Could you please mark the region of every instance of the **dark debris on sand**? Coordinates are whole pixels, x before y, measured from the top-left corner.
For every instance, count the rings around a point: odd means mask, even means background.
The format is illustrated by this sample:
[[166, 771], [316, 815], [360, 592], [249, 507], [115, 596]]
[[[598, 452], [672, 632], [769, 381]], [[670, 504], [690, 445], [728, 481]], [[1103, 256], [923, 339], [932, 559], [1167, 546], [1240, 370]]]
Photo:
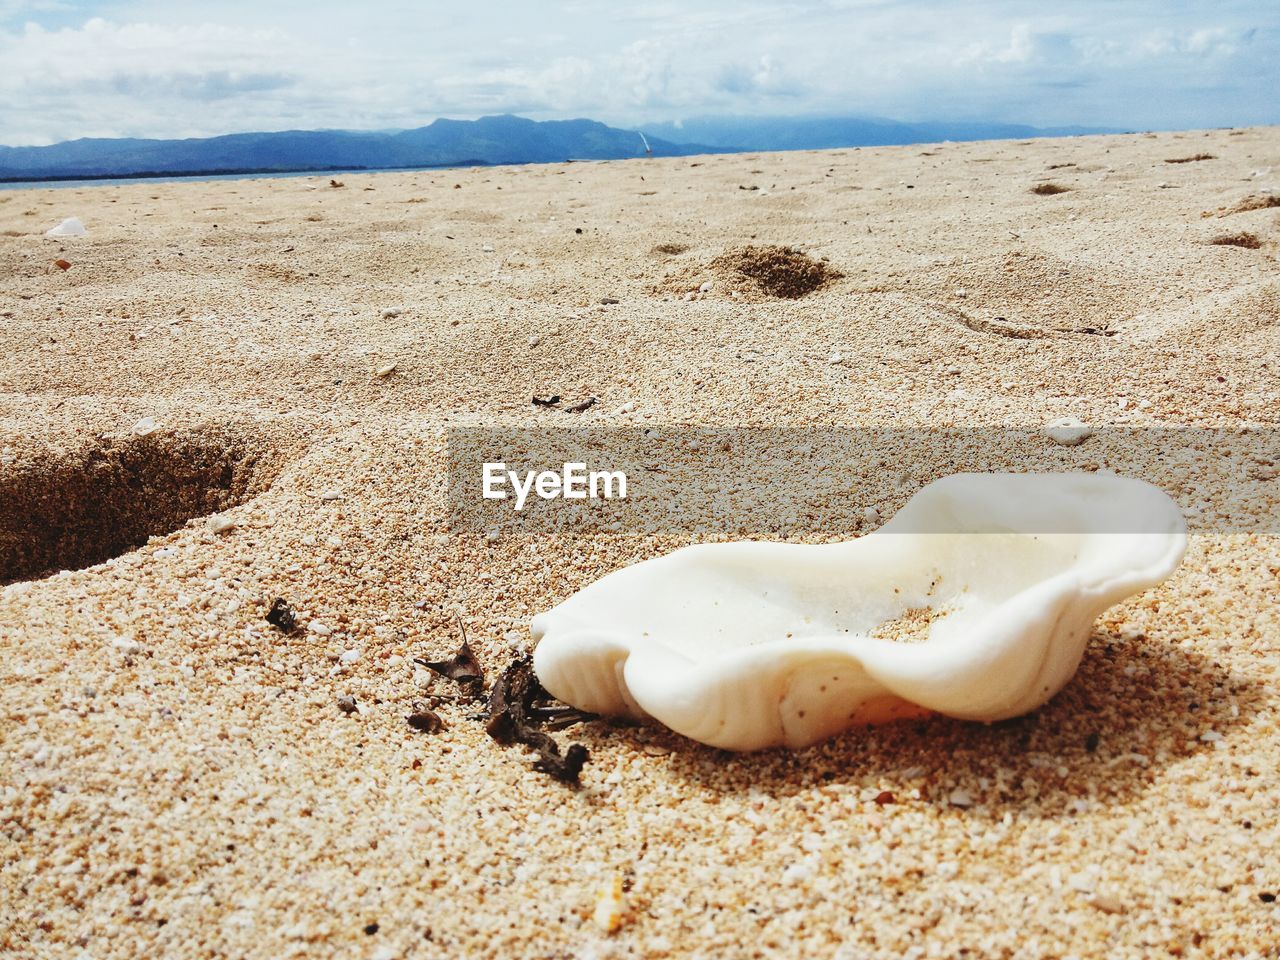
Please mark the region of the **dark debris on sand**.
[[518, 743], [531, 747], [540, 755], [532, 767], [567, 783], [577, 783], [582, 768], [589, 758], [587, 747], [573, 743], [562, 755], [559, 744], [545, 730], [557, 729], [594, 717], [564, 705], [556, 704], [537, 679], [532, 666], [532, 658], [526, 654], [515, 659], [494, 684], [489, 697], [486, 715], [486, 731], [498, 742], [504, 744]]

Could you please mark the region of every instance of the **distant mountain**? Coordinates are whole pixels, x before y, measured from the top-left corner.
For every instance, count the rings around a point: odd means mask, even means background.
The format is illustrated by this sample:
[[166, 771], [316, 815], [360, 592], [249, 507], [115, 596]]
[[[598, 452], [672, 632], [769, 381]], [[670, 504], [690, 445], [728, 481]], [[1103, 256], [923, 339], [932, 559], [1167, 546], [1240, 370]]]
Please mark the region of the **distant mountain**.
[[[301, 131], [237, 134], [200, 139], [170, 140], [118, 139], [83, 139], [41, 147], [0, 147], [0, 181], [215, 173], [420, 167], [618, 159], [645, 156], [645, 143], [637, 132], [618, 129], [590, 120], [536, 121], [504, 114], [467, 121], [440, 119], [425, 127], [397, 132]], [[708, 152], [707, 147], [686, 142], [680, 146], [651, 136], [647, 142], [654, 156], [677, 156]]]
[[[237, 134], [199, 139], [169, 140], [133, 139], [82, 139], [41, 147], [0, 147], [0, 181], [359, 169], [555, 162], [573, 159], [604, 160], [645, 156], [646, 142], [639, 133], [584, 119], [541, 122], [504, 114], [470, 121], [439, 119], [425, 127], [397, 132], [299, 131]], [[1080, 127], [1046, 128], [1007, 124], [935, 122], [911, 124], [875, 118], [783, 118], [707, 117], [644, 127], [648, 147], [656, 157], [718, 152], [815, 149], [906, 144], [947, 140], [1017, 139], [1117, 131]]]
[[971, 122], [932, 122], [908, 123], [878, 118], [846, 117], [809, 118], [765, 117], [702, 117], [644, 127], [646, 132], [678, 144], [696, 143], [719, 149], [732, 146], [737, 149], [759, 151], [825, 149], [861, 146], [903, 145], [917, 143], [1066, 136], [1121, 132], [1117, 130], [1086, 127], [1061, 127], [1043, 128], [1014, 124]]

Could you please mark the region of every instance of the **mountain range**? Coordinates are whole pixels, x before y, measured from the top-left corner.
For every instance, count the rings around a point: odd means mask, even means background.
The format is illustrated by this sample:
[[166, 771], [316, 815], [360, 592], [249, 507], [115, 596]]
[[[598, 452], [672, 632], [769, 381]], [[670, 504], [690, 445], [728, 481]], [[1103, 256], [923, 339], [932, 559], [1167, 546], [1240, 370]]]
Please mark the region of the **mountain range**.
[[379, 169], [619, 159], [646, 156], [680, 156], [704, 153], [850, 147], [955, 140], [1018, 138], [1104, 132], [1089, 128], [1042, 129], [1018, 125], [937, 123], [915, 124], [868, 118], [705, 118], [648, 126], [642, 131], [624, 130], [586, 119], [543, 121], [505, 115], [469, 120], [439, 119], [424, 127], [400, 131], [290, 131], [240, 134], [180, 140], [86, 138], [45, 146], [0, 148], [0, 181], [18, 181], [230, 173]]

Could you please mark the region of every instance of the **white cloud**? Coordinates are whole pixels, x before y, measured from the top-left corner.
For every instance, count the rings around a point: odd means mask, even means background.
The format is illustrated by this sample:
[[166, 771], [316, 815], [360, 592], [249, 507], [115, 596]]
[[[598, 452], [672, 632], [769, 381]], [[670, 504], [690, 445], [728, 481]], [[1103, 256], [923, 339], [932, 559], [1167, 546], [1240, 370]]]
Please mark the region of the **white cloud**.
[[423, 124], [438, 115], [467, 116], [510, 110], [536, 116], [591, 116], [623, 123], [714, 113], [880, 114], [908, 119], [965, 118], [1127, 126], [1187, 126], [1280, 121], [1280, 108], [1266, 92], [1280, 88], [1280, 7], [1269, 0], [1223, 0], [1211, 6], [1170, 0], [1091, 0], [1053, 7], [1024, 0], [955, 3], [944, 0], [705, 0], [697, 4], [660, 0], [641, 5], [565, 0], [533, 4], [511, 0], [451, 7], [394, 0], [356, 6], [335, 0], [272, 3], [226, 0], [216, 5], [127, 0], [96, 5], [102, 16], [88, 19], [64, 3], [0, 3], [0, 143], [38, 143], [86, 135], [186, 136], [289, 127], [390, 127]]

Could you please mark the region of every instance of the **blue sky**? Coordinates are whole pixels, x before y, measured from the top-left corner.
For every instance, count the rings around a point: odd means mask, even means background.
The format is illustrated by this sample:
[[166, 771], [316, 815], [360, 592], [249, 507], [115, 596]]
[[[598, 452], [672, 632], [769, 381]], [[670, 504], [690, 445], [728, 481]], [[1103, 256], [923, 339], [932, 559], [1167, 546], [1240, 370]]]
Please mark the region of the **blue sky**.
[[506, 111], [542, 119], [585, 115], [625, 126], [711, 114], [886, 116], [904, 120], [961, 119], [1162, 129], [1280, 123], [1280, 0], [984, 2], [861, 0], [586, 2], [582, 0], [492, 0], [462, 4], [402, 0], [184, 3], [154, 0], [83, 2], [0, 0], [0, 144], [38, 144], [84, 136], [202, 136], [235, 131], [337, 127], [371, 129], [418, 126], [440, 116], [468, 117]]

